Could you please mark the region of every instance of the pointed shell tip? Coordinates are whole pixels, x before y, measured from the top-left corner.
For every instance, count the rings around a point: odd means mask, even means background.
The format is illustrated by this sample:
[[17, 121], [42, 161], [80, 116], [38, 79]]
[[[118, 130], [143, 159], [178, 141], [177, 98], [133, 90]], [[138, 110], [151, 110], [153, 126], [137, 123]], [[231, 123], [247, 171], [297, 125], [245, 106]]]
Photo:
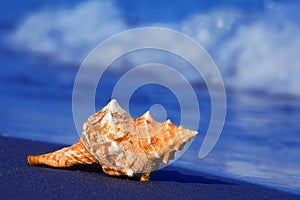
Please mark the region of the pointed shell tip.
[[144, 118], [149, 119], [153, 118], [152, 117], [150, 113], [150, 111], [148, 111], [143, 114]]
[[113, 112], [117, 112], [120, 108], [120, 107], [116, 99], [112, 99], [107, 105], [107, 108]]

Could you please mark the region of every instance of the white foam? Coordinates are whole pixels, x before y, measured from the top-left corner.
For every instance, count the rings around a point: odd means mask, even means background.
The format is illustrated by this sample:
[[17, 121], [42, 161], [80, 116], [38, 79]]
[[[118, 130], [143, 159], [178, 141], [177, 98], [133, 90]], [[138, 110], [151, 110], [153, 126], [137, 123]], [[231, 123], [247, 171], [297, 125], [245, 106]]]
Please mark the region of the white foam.
[[[300, 47], [300, 30], [299, 23], [290, 16], [298, 16], [296, 7], [299, 3], [290, 3], [284, 6], [273, 2], [272, 4], [266, 4], [266, 10], [254, 17], [245, 16], [241, 11], [221, 7], [214, 10], [195, 14], [186, 18], [179, 22], [158, 25], [175, 29], [187, 34], [199, 42], [211, 53], [219, 68], [227, 85], [242, 89], [256, 89], [274, 93], [289, 93], [300, 95], [299, 85], [300, 61], [299, 51]], [[94, 47], [100, 42], [116, 33], [130, 28], [125, 24], [117, 7], [110, 1], [89, 1], [80, 4], [73, 8], [68, 8], [41, 10], [32, 13], [23, 20], [8, 38], [10, 44], [27, 52], [46, 54], [58, 62], [75, 62], [80, 63], [90, 51]], [[133, 66], [141, 60], [149, 58], [140, 54], [137, 56], [133, 55], [128, 57]], [[189, 71], [189, 67], [181, 66], [183, 71]], [[169, 41], [170, 45], [178, 44], [178, 41]], [[170, 65], [176, 65], [169, 60]], [[193, 73], [186, 73], [193, 77]], [[161, 42], [166, 42], [163, 37]]]
[[290, 93], [300, 95], [300, 81], [299, 77], [300, 73], [300, 58], [299, 54], [300, 42], [300, 29], [299, 25], [287, 20], [284, 24], [271, 24], [266, 20], [262, 20], [247, 26], [243, 26], [239, 27], [234, 37], [229, 41], [223, 44], [219, 52], [219, 66], [223, 63], [227, 65], [227, 69], [233, 72], [232, 76], [225, 77], [228, 84], [243, 89], [252, 88], [250, 89], [266, 90], [273, 93]]
[[50, 55], [55, 60], [59, 62], [66, 62], [77, 63], [81, 62], [93, 47], [108, 37], [121, 31], [126, 28], [120, 16], [120, 13], [111, 1], [95, 1], [91, 0], [80, 4], [73, 8], [45, 9], [32, 13], [24, 19], [22, 23], [18, 26], [16, 31], [9, 36], [10, 45], [14, 45], [17, 48], [31, 51], [31, 52]]

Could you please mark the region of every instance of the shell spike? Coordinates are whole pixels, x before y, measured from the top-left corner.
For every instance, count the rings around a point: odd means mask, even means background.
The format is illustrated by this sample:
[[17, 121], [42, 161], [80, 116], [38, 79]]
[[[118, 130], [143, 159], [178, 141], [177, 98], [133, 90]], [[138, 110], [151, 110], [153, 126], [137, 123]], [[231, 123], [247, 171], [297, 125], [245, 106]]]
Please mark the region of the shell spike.
[[173, 124], [170, 119], [164, 122], [159, 122], [154, 119], [148, 111], [138, 118], [134, 119], [118, 104], [117, 100], [112, 99], [103, 109], [89, 117], [84, 124], [81, 138], [78, 143], [54, 152], [42, 155], [32, 156], [28, 156], [28, 163], [31, 165], [46, 165], [54, 167], [69, 167], [80, 164], [97, 164], [101, 165], [104, 172], [110, 175], [117, 176], [126, 176], [136, 178], [140, 178], [141, 181], [149, 180], [151, 172], [158, 169], [160, 163], [168, 164], [168, 161], [174, 159], [175, 152], [183, 148], [185, 144], [195, 136], [197, 132]]
[[119, 106], [119, 105], [116, 99], [112, 99], [107, 105], [108, 107]]
[[119, 105], [117, 101], [118, 100], [112, 99], [105, 107], [104, 109], [106, 109], [113, 113], [117, 113], [119, 111], [123, 109], [119, 106]]
[[153, 118], [150, 113], [150, 111], [145, 112], [142, 116], [144, 116], [145, 119], [153, 119]]
[[152, 116], [150, 112], [151, 111], [148, 111], [144, 113], [140, 118], [144, 118], [143, 119], [148, 121], [149, 122], [156, 122], [156, 121]]

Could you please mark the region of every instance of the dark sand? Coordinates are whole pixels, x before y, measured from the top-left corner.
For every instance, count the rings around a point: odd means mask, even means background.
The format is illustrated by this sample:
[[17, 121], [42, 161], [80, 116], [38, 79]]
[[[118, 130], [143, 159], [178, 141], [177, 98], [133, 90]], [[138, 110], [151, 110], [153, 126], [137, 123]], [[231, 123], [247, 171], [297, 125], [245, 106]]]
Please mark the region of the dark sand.
[[26, 161], [27, 155], [44, 153], [58, 149], [62, 147], [61, 145], [50, 144], [10, 138], [0, 137], [0, 167], [1, 171], [0, 174], [0, 199], [87, 199], [144, 199], [243, 199], [300, 199], [300, 196], [295, 195], [247, 183], [234, 180], [195, 172], [173, 167], [168, 167], [154, 173], [150, 181], [146, 182], [141, 182], [124, 178], [111, 177], [100, 171], [93, 169], [72, 169], [66, 170], [50, 168], [29, 166]]

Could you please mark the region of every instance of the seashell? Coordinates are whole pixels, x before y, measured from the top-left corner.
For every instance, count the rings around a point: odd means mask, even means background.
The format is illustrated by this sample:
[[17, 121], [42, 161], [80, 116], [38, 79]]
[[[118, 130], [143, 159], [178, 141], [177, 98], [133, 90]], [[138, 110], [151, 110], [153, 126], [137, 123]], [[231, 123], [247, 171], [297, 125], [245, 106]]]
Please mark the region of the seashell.
[[169, 120], [162, 123], [155, 121], [150, 114], [149, 111], [137, 119], [132, 118], [128, 113], [119, 106], [116, 100], [113, 100], [101, 110], [88, 118], [84, 124], [81, 138], [76, 144], [48, 154], [33, 156], [28, 156], [28, 163], [31, 165], [46, 165], [54, 167], [69, 167], [80, 164], [100, 164], [104, 172], [110, 175], [134, 177], [138, 178], [142, 181], [148, 180], [151, 172], [158, 169], [160, 163], [168, 164], [168, 161], [174, 159], [175, 152], [182, 149], [185, 144], [195, 136], [198, 132], [183, 128], [182, 126], [176, 126]]

